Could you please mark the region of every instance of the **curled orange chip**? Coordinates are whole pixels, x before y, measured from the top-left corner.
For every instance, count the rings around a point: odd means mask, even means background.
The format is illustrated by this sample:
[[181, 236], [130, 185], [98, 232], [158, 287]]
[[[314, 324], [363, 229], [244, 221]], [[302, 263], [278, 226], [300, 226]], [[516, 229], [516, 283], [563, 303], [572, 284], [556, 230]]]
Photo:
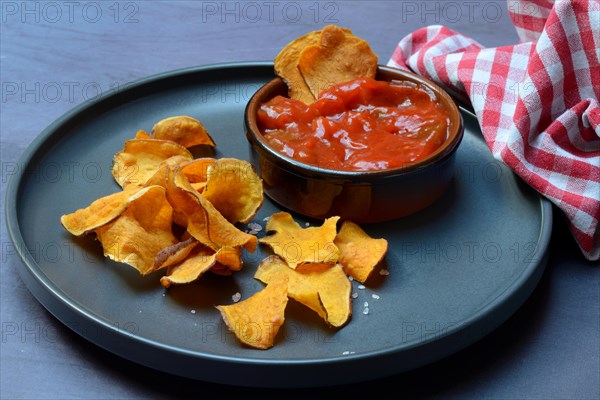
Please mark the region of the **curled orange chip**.
[[[180, 176], [181, 174], [180, 170], [174, 166], [166, 166], [164, 169], [166, 184], [166, 190], [167, 198], [174, 210], [174, 223], [185, 228], [188, 226], [188, 216], [191, 215], [198, 210], [198, 205], [195, 199], [195, 190], [184, 176]], [[179, 186], [175, 183], [176, 177], [179, 177]], [[206, 244], [202, 240], [201, 243]]]
[[[189, 161], [187, 158], [179, 156], [173, 156], [160, 163], [157, 171], [146, 181], [145, 186], [154, 185], [158, 185], [167, 188], [167, 180], [169, 176], [169, 172], [181, 164]], [[183, 213], [178, 209], [177, 204], [171, 204], [174, 208], [173, 213], [173, 223], [182, 227], [187, 226], [187, 219]], [[169, 201], [169, 192], [167, 192], [167, 198]]]
[[219, 257], [225, 252], [230, 251], [230, 249], [226, 248], [219, 249], [216, 253], [204, 246], [198, 246], [193, 249], [189, 256], [180, 263], [170, 267], [168, 269], [167, 275], [163, 276], [160, 281], [163, 286], [167, 288], [174, 284], [183, 284], [192, 282], [196, 280], [206, 272], [215, 266]]
[[345, 221], [335, 239], [335, 243], [340, 250], [340, 262], [346, 272], [358, 281], [364, 283], [378, 264], [383, 258], [387, 252], [388, 244], [385, 239], [376, 239], [372, 238], [357, 225], [349, 221]]
[[208, 178], [208, 171], [209, 167], [213, 165], [217, 161], [213, 158], [198, 158], [181, 165], [181, 170], [188, 179], [190, 183], [205, 183]]
[[152, 133], [155, 139], [171, 140], [187, 148], [198, 145], [208, 145], [214, 148], [216, 145], [201, 122], [189, 116], [174, 116], [162, 120], [156, 123], [152, 129]]
[[204, 190], [206, 186], [206, 182], [193, 182], [195, 183], [190, 183], [191, 187], [192, 187], [199, 193], [203, 193]]
[[325, 264], [305, 264], [299, 267], [298, 272], [305, 276], [313, 285], [317, 287], [320, 299], [327, 314], [327, 322], [334, 327], [338, 328], [346, 324], [349, 320], [352, 314], [351, 303], [351, 294], [352, 286], [340, 264], [335, 264], [333, 267]]
[[231, 271], [240, 271], [243, 265], [243, 261], [241, 255], [241, 247], [234, 247], [224, 246], [217, 251], [216, 256], [216, 260], [218, 264], [229, 269]]
[[95, 229], [97, 236], [103, 247], [105, 256], [115, 261], [131, 265], [144, 275], [154, 271], [154, 261], [157, 254], [163, 249], [176, 243], [176, 239], [172, 233], [171, 228], [173, 211], [165, 196], [165, 189], [160, 186], [152, 186], [141, 189], [130, 201], [125, 210], [116, 218], [107, 224]]
[[138, 130], [138, 131], [136, 134], [135, 139], [152, 139], [153, 137], [145, 131], [143, 130]]
[[335, 84], [346, 82], [357, 78], [366, 77], [374, 78], [377, 70], [378, 59], [367, 42], [352, 34], [349, 30], [333, 25], [327, 25], [321, 32], [319, 43], [305, 47], [300, 54], [298, 61], [298, 68], [314, 97], [318, 98], [320, 92]]
[[263, 289], [245, 300], [234, 304], [216, 307], [220, 312], [224, 321], [228, 327], [243, 344], [259, 349], [267, 349], [273, 346], [277, 334], [285, 319], [284, 314], [288, 299], [287, 287], [288, 283], [286, 278], [279, 278], [268, 285]]
[[124, 190], [98, 199], [94, 201], [87, 207], [76, 211], [72, 213], [61, 216], [61, 222], [65, 229], [75, 236], [80, 236], [89, 232], [108, 223], [120, 215], [135, 198], [135, 195], [143, 189], [141, 187], [133, 186], [127, 186]]
[[334, 242], [337, 230], [336, 225], [339, 218], [338, 216], [327, 218], [321, 227], [317, 227], [301, 228], [293, 219], [289, 213], [285, 212], [279, 212], [271, 216], [267, 222], [266, 227], [266, 232], [276, 232], [259, 240], [260, 242], [270, 246], [276, 254], [286, 261], [291, 268], [295, 268], [299, 265], [306, 263], [321, 263], [332, 264], [336, 263], [339, 257], [339, 251]]
[[191, 237], [186, 240], [172, 245], [161, 250], [156, 256], [154, 262], [154, 269], [156, 270], [173, 265], [177, 264], [183, 261], [199, 243], [195, 238]]
[[270, 283], [285, 275], [288, 279], [288, 296], [308, 307], [314, 311], [329, 324], [334, 327], [340, 327], [347, 323], [351, 315], [351, 284], [340, 265], [314, 264], [305, 264], [294, 270], [288, 267], [284, 260], [276, 256], [269, 256], [261, 262], [254, 276], [257, 279], [265, 283]]
[[234, 224], [239, 223], [247, 223], [254, 217], [264, 201], [262, 180], [258, 176], [249, 162], [233, 158], [222, 158], [215, 161], [208, 169], [206, 185], [203, 190], [202, 196], [209, 200], [220, 213], [230, 222]]
[[114, 155], [112, 173], [114, 178], [120, 186], [125, 187], [130, 184], [143, 185], [157, 172], [161, 163], [173, 156], [179, 156], [191, 161], [193, 158], [192, 154], [184, 147], [174, 142], [166, 140], [144, 139], [133, 139], [125, 142], [124, 148]]
[[311, 283], [308, 277], [301, 274], [296, 270], [291, 269], [280, 257], [272, 255], [266, 258], [260, 263], [255, 273], [254, 278], [266, 284], [270, 283], [282, 276], [287, 276], [289, 281], [288, 288], [288, 296], [303, 304], [317, 313], [322, 319], [327, 320], [327, 313], [321, 301], [318, 291], [318, 287]]
[[169, 158], [165, 160], [160, 163], [156, 172], [145, 182], [144, 186], [158, 185], [166, 188], [167, 169], [172, 168], [190, 161], [187, 157], [177, 155]]
[[307, 104], [313, 103], [315, 98], [303, 78], [298, 67], [298, 61], [302, 50], [307, 46], [317, 44], [320, 36], [320, 31], [314, 31], [300, 37], [287, 44], [275, 58], [274, 63], [275, 73], [287, 83], [289, 90], [289, 97], [293, 99], [299, 100]]
[[186, 221], [187, 231], [201, 243], [216, 251], [222, 247], [242, 247], [251, 252], [255, 250], [257, 243], [257, 238], [240, 230], [226, 220], [212, 204], [194, 189], [179, 168], [169, 169], [169, 176], [167, 180], [167, 197], [175, 210], [181, 213]]
[[214, 207], [211, 203], [199, 196], [196, 198], [203, 211], [194, 213], [189, 216], [187, 229], [189, 233], [200, 241], [204, 240], [209, 247], [215, 248], [220, 248], [225, 246], [234, 247], [243, 247], [250, 252], [254, 252], [258, 241], [256, 237], [243, 232], [227, 221]]

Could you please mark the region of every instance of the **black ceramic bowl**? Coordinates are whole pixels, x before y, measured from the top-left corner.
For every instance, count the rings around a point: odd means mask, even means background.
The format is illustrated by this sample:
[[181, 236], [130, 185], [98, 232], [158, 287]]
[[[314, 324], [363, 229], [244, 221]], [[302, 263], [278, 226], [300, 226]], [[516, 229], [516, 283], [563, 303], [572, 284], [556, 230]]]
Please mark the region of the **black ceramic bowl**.
[[449, 134], [444, 144], [428, 157], [416, 163], [396, 168], [369, 172], [325, 169], [297, 161], [272, 149], [261, 133], [257, 125], [257, 112], [262, 104], [279, 95], [287, 96], [288, 88], [281, 78], [276, 78], [262, 86], [250, 100], [245, 111], [246, 136], [250, 145], [250, 159], [264, 181], [264, 191], [271, 199], [287, 209], [309, 217], [324, 218], [334, 215], [360, 223], [379, 222], [394, 219], [420, 211], [433, 203], [445, 192], [453, 178], [455, 154], [463, 135], [462, 119], [457, 106], [448, 94], [432, 82], [412, 73], [389, 67], [379, 66], [376, 79], [384, 81], [401, 80], [423, 84], [431, 89], [450, 115]]

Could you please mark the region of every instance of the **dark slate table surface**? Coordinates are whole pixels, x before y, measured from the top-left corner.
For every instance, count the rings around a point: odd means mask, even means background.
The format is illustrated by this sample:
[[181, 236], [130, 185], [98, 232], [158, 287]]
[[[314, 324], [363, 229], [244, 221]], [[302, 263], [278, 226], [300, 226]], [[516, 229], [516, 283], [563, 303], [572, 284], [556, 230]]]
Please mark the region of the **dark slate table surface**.
[[[383, 63], [388, 60], [398, 41], [406, 34], [425, 25], [442, 24], [475, 38], [486, 47], [509, 45], [517, 41], [504, 1], [263, 1], [250, 2], [192, 1], [87, 1], [77, 2], [1, 1], [0, 6], [0, 66], [2, 94], [0, 118], [2, 179], [2, 205], [11, 172], [25, 148], [44, 128], [63, 113], [100, 92], [107, 92], [149, 75], [185, 67], [233, 61], [272, 60], [282, 46], [301, 34], [332, 22], [351, 29], [369, 42]], [[375, 388], [383, 388], [398, 396], [413, 398], [600, 399], [600, 268], [582, 257], [561, 215], [555, 210], [551, 246], [547, 268], [536, 290], [520, 310], [495, 332], [458, 354], [418, 370], [380, 380], [339, 387], [287, 391], [228, 387], [175, 377], [134, 364], [93, 345], [66, 328], [37, 302], [17, 275], [18, 258], [12, 254], [4, 222], [2, 226], [2, 258], [0, 272], [1, 307], [0, 398], [161, 398], [218, 395], [226, 397], [256, 395], [279, 397], [372, 396]]]

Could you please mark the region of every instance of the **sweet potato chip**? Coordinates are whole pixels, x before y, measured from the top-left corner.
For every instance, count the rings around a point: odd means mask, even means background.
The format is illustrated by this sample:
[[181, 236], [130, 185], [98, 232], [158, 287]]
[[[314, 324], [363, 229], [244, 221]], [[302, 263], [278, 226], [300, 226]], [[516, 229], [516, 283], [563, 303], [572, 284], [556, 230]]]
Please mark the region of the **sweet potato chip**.
[[197, 246], [192, 251], [188, 257], [179, 264], [169, 267], [167, 274], [160, 279], [160, 283], [167, 288], [174, 284], [190, 283], [196, 280], [217, 263], [217, 259], [222, 258], [224, 253], [231, 253], [232, 249], [227, 247], [220, 248], [216, 253], [207, 247], [201, 246]]
[[271, 216], [267, 222], [266, 227], [266, 232], [276, 232], [259, 240], [260, 242], [269, 245], [275, 253], [285, 260], [291, 268], [295, 268], [299, 265], [306, 263], [321, 263], [332, 264], [336, 263], [339, 257], [339, 251], [334, 242], [337, 230], [336, 225], [339, 217], [335, 216], [326, 219], [321, 227], [316, 227], [302, 228], [295, 222], [290, 214], [286, 212], [279, 212]]
[[201, 195], [209, 200], [214, 206], [227, 220], [233, 224], [240, 223], [247, 223], [254, 217], [264, 201], [262, 180], [258, 176], [249, 162], [233, 158], [222, 158], [215, 161], [213, 165], [208, 168], [208, 173], [206, 185]]
[[150, 186], [139, 191], [129, 202], [126, 209], [116, 218], [107, 224], [95, 229], [98, 239], [102, 244], [105, 256], [115, 261], [131, 265], [144, 275], [154, 271], [154, 261], [157, 254], [163, 249], [176, 243], [176, 239], [172, 233], [171, 228], [173, 211], [165, 196], [165, 189], [160, 186]]
[[206, 186], [206, 182], [193, 182], [195, 183], [190, 183], [190, 184], [197, 192], [201, 194], [204, 190]]
[[357, 225], [349, 221], [345, 221], [335, 239], [335, 243], [338, 247], [340, 251], [340, 257], [339, 261], [342, 265], [346, 273], [350, 275], [358, 281], [364, 283], [378, 264], [383, 258], [387, 252], [388, 244], [385, 239], [376, 239], [372, 238]]
[[200, 121], [188, 116], [176, 116], [164, 119], [155, 124], [152, 129], [152, 133], [155, 139], [171, 140], [187, 148], [198, 145], [208, 145], [212, 147], [216, 146], [215, 142], [210, 136]]
[[285, 81], [289, 89], [289, 97], [293, 99], [299, 100], [309, 105], [315, 101], [315, 97], [310, 90], [308, 86], [305, 82], [298, 68], [298, 61], [302, 50], [307, 46], [317, 44], [320, 37], [320, 31], [314, 31], [300, 37], [287, 44], [275, 58], [274, 63], [275, 73]]
[[243, 247], [250, 252], [254, 252], [258, 242], [257, 237], [243, 232], [227, 221], [214, 207], [211, 203], [200, 196], [196, 197], [204, 212], [196, 212], [189, 216], [188, 223], [188, 232], [199, 240], [204, 239], [209, 247], [215, 247], [220, 248], [225, 246], [234, 247]]
[[[174, 156], [164, 161], [160, 164], [158, 170], [154, 174], [154, 175], [147, 180], [145, 186], [152, 185], [158, 185], [167, 188], [167, 181], [169, 174], [169, 172], [182, 163], [187, 163], [188, 160], [180, 156]], [[187, 217], [179, 209], [180, 205], [173, 203], [174, 210], [173, 215], [173, 223], [182, 227], [187, 227]], [[167, 199], [170, 199], [168, 191], [167, 193]]]
[[167, 180], [167, 197], [174, 208], [185, 216], [186, 220], [187, 231], [201, 243], [216, 251], [222, 247], [242, 247], [251, 252], [255, 250], [257, 243], [257, 237], [241, 231], [225, 219], [214, 206], [194, 189], [178, 167], [169, 171], [169, 176]]
[[166, 188], [167, 169], [184, 164], [189, 163], [189, 158], [182, 156], [174, 156], [165, 160], [160, 163], [156, 172], [145, 182], [144, 186], [158, 185]]
[[136, 134], [135, 139], [152, 139], [153, 137], [145, 131], [143, 130], [138, 130], [138, 131]]
[[286, 262], [278, 256], [273, 255], [266, 258], [260, 263], [255, 273], [254, 278], [266, 284], [270, 283], [282, 276], [287, 276], [289, 280], [288, 289], [288, 296], [315, 311], [322, 319], [327, 320], [327, 314], [319, 296], [318, 289], [309, 281], [308, 277], [289, 267]]
[[314, 311], [333, 327], [340, 327], [347, 323], [351, 315], [351, 284], [340, 265], [314, 264], [305, 264], [294, 270], [288, 267], [285, 261], [277, 256], [269, 256], [261, 262], [254, 276], [257, 279], [265, 283], [270, 283], [282, 276], [288, 277], [288, 296], [308, 307]]
[[186, 240], [179, 242], [161, 250], [156, 256], [154, 262], [154, 268], [155, 270], [181, 263], [199, 243], [195, 238], [191, 237]]
[[192, 250], [191, 254], [180, 263], [174, 266], [169, 267], [167, 274], [160, 279], [161, 284], [166, 288], [167, 288], [174, 284], [183, 284], [192, 282], [198, 279], [203, 274], [216, 264], [216, 254], [211, 250], [203, 246], [197, 246]]
[[243, 263], [241, 256], [241, 247], [233, 247], [225, 246], [218, 250], [216, 254], [216, 259], [217, 263], [231, 271], [238, 271], [242, 269]]
[[120, 215], [135, 198], [136, 194], [140, 192], [143, 188], [131, 185], [119, 192], [100, 198], [94, 201], [87, 207], [66, 215], [61, 216], [61, 222], [65, 229], [75, 236], [80, 236], [89, 232], [108, 223]]
[[317, 99], [320, 92], [335, 84], [341, 83], [363, 77], [374, 78], [377, 70], [378, 59], [367, 42], [355, 36], [349, 31], [334, 25], [327, 25], [321, 32], [319, 43], [307, 46], [302, 50], [298, 59], [298, 68], [313, 96]]
[[217, 161], [213, 158], [198, 158], [186, 163], [181, 165], [181, 170], [188, 179], [190, 183], [205, 183], [208, 178], [208, 171], [209, 167], [213, 165]]
[[352, 286], [343, 270], [342, 266], [338, 264], [331, 266], [324, 264], [305, 264], [299, 267], [298, 272], [308, 277], [309, 281], [318, 288], [319, 297], [327, 314], [327, 322], [334, 327], [339, 328], [348, 322], [352, 314], [351, 301], [351, 296]]
[[[198, 211], [198, 203], [194, 197], [198, 194], [195, 190], [183, 175], [177, 167], [171, 166], [167, 166], [165, 169], [166, 189], [167, 198], [174, 209], [174, 223], [185, 228], [188, 226], [188, 216]], [[180, 179], [179, 186], [175, 183], [176, 176]]]
[[114, 178], [121, 187], [125, 187], [130, 184], [143, 185], [157, 172], [161, 163], [173, 156], [178, 156], [192, 160], [193, 156], [186, 148], [174, 142], [166, 140], [146, 139], [133, 139], [125, 142], [124, 148], [114, 155], [112, 173]]
[[221, 313], [223, 319], [228, 327], [243, 344], [259, 349], [267, 349], [273, 346], [277, 334], [285, 319], [284, 314], [288, 299], [288, 283], [286, 278], [279, 278], [268, 285], [263, 289], [245, 300], [234, 304], [216, 307]]

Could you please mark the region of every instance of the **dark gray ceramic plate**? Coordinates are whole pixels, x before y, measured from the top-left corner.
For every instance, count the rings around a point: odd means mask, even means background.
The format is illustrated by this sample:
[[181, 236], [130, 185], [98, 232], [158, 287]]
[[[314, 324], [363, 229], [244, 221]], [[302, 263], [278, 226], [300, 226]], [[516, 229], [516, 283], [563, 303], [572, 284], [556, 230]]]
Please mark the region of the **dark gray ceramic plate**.
[[[376, 275], [363, 290], [354, 282], [353, 320], [338, 332], [327, 327], [316, 315], [293, 301], [288, 306], [285, 323], [272, 350], [262, 351], [242, 347], [228, 331], [213, 305], [232, 303], [231, 296], [239, 291], [245, 299], [263, 286], [252, 278], [255, 268], [266, 253], [260, 249], [254, 254], [246, 254], [244, 271], [227, 278], [208, 274], [196, 283], [164, 291], [159, 283], [159, 273], [142, 279], [134, 269], [105, 259], [94, 237], [74, 238], [60, 226], [59, 216], [85, 206], [98, 197], [120, 190], [111, 175], [111, 157], [139, 129], [149, 130], [156, 121], [169, 116], [186, 114], [201, 119], [218, 144], [217, 156], [247, 158], [248, 149], [243, 130], [243, 110], [254, 91], [273, 77], [271, 63], [252, 63], [191, 68], [148, 78], [122, 91], [84, 104], [58, 119], [39, 136], [21, 158], [19, 174], [12, 178], [7, 194], [6, 209], [9, 232], [24, 263], [19, 273], [36, 298], [58, 319], [91, 342], [131, 360], [167, 372], [207, 381], [254, 386], [311, 386], [354, 382], [398, 373], [434, 361], [468, 346], [500, 325], [525, 301], [542, 275], [551, 228], [551, 206], [494, 159], [482, 139], [476, 118], [464, 109], [465, 136], [457, 155], [457, 176], [450, 190], [435, 205], [413, 216], [391, 222], [363, 226], [373, 236], [387, 238], [390, 246], [384, 267], [390, 276]], [[264, 225], [263, 218], [280, 209], [267, 199], [255, 221]]]

